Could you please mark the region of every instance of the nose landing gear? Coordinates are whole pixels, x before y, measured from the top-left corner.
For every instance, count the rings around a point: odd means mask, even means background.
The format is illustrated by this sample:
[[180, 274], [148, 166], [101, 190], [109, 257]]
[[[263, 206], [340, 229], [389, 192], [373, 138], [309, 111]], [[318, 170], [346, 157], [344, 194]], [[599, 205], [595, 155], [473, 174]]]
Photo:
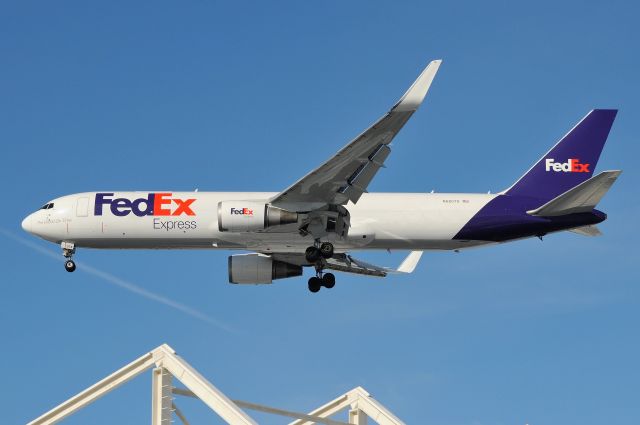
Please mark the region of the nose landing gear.
[[72, 259], [73, 254], [75, 254], [75, 244], [67, 242], [62, 242], [61, 247], [63, 251], [63, 255], [66, 260], [64, 266], [67, 272], [71, 272], [75, 271], [76, 267], [75, 263]]

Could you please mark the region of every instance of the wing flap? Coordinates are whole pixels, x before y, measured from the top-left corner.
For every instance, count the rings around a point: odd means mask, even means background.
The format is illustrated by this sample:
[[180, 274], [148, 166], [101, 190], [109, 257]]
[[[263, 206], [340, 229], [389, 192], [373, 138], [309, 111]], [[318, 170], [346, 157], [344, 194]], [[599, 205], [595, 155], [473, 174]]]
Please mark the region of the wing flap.
[[380, 144], [368, 158], [367, 162], [362, 163], [352, 174], [346, 181], [346, 184], [338, 189], [338, 194], [344, 194], [351, 202], [356, 203], [369, 185], [377, 172], [383, 165], [391, 150], [386, 144]]
[[375, 266], [359, 261], [348, 255], [344, 254], [343, 256], [334, 256], [333, 258], [326, 260], [326, 268], [337, 271], [348, 273], [365, 275], [379, 277], [385, 277], [388, 271], [381, 267]]

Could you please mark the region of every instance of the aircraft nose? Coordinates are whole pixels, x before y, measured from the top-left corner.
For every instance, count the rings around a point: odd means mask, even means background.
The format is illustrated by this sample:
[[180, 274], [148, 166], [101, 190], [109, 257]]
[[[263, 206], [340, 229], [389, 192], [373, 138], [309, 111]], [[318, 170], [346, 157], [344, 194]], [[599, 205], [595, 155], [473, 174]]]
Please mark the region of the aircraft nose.
[[32, 219], [31, 215], [30, 215], [25, 218], [24, 219], [21, 224], [23, 229], [27, 232], [31, 233], [31, 221]]

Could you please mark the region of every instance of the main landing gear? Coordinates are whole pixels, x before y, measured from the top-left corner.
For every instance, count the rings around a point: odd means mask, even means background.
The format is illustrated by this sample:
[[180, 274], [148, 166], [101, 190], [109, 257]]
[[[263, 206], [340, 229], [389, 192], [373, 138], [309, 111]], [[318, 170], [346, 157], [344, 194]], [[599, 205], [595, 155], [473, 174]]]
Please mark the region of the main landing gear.
[[66, 258], [64, 266], [67, 272], [72, 272], [76, 270], [76, 265], [72, 258], [72, 257], [75, 252], [75, 247], [73, 243], [66, 242], [62, 242], [61, 245], [63, 252], [63, 256]]
[[331, 273], [327, 273], [317, 272], [316, 276], [310, 278], [308, 282], [308, 289], [313, 293], [317, 293], [323, 286], [328, 289], [335, 287], [335, 276]]
[[323, 286], [328, 289], [335, 287], [335, 276], [331, 273], [323, 273], [324, 260], [332, 257], [334, 253], [334, 245], [328, 242], [321, 243], [317, 240], [314, 245], [315, 246], [308, 247], [305, 252], [305, 257], [308, 262], [315, 265], [316, 271], [316, 276], [310, 278], [308, 282], [308, 289], [313, 293], [317, 293]]
[[310, 263], [315, 263], [322, 259], [322, 258], [327, 259], [332, 257], [334, 253], [334, 248], [332, 243], [326, 242], [322, 243], [316, 242], [314, 246], [308, 247], [305, 252], [305, 256], [306, 260]]

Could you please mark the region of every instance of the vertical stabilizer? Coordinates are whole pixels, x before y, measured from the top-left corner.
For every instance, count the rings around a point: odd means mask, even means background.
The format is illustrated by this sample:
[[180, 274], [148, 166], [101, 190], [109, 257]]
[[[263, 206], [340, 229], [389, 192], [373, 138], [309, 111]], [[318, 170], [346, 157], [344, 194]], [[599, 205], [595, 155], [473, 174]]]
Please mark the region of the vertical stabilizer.
[[523, 176], [512, 186], [504, 192], [505, 194], [537, 198], [544, 201], [548, 201], [591, 178], [604, 145], [618, 110], [595, 109], [590, 112], [574, 127]]

